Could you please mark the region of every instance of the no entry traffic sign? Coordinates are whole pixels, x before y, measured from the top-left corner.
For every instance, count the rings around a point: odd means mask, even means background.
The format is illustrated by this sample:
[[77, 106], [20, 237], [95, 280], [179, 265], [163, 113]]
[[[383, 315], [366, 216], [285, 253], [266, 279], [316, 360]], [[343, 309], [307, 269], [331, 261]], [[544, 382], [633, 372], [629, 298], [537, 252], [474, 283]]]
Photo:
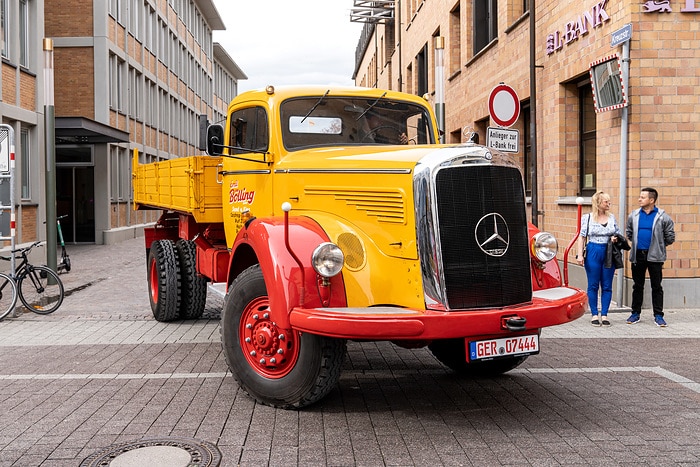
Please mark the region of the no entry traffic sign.
[[510, 127], [518, 120], [520, 111], [520, 103], [517, 95], [513, 88], [500, 82], [491, 92], [489, 98], [489, 111], [491, 119], [498, 125], [502, 127]]

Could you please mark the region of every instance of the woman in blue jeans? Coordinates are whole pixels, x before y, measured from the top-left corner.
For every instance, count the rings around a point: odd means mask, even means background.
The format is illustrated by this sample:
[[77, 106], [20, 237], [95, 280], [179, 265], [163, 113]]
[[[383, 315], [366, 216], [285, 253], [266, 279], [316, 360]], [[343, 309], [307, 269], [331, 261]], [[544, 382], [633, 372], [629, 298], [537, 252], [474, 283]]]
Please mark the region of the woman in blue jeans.
[[[616, 241], [615, 234], [621, 233], [613, 215], [609, 212], [610, 208], [610, 196], [602, 190], [592, 195], [592, 212], [581, 219], [581, 231], [577, 243], [577, 253], [576, 257], [577, 263], [584, 266], [588, 282], [587, 293], [591, 315], [591, 321], [593, 326], [609, 326], [608, 312], [612, 298], [612, 286], [615, 270], [614, 264], [605, 268], [606, 253], [609, 240]], [[586, 240], [586, 258], [583, 257], [584, 244]], [[598, 307], [598, 296], [600, 290], [600, 311]]]

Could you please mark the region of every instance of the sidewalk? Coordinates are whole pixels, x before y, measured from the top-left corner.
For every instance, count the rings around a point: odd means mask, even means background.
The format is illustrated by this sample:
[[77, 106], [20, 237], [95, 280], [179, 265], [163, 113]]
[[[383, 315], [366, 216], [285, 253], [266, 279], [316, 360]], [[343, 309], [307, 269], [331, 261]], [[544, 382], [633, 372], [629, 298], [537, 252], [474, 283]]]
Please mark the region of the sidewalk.
[[[42, 316], [27, 312], [13, 319], [30, 320], [52, 320], [70, 318], [74, 319], [111, 320], [153, 320], [149, 302], [146, 263], [146, 255], [143, 236], [110, 245], [70, 245], [66, 246], [71, 262], [71, 271], [60, 275], [66, 294], [63, 304], [57, 311], [50, 315]], [[218, 319], [222, 300], [221, 294], [210, 292], [203, 318]]]
[[[145, 250], [142, 237], [111, 245], [68, 246], [73, 270], [61, 275], [67, 294], [62, 307], [50, 316], [27, 313], [0, 321], [0, 355], [4, 360], [0, 378], [0, 466], [95, 466], [127, 467], [168, 466], [209, 465], [233, 466], [242, 465], [373, 465], [634, 464], [695, 464], [700, 457], [700, 437], [687, 421], [697, 418], [700, 389], [696, 347], [700, 333], [700, 310], [667, 310], [668, 328], [658, 328], [646, 309], [639, 324], [625, 325], [626, 313], [611, 314], [612, 327], [592, 327], [587, 315], [569, 324], [543, 329], [541, 352], [504, 377], [476, 381], [457, 377], [438, 362], [427, 349], [404, 349], [387, 342], [350, 342], [338, 387], [321, 402], [302, 411], [279, 410], [257, 404], [241, 391], [228, 372], [219, 337], [220, 293], [209, 291], [204, 319], [160, 323], [153, 319], [148, 298]], [[640, 395], [634, 404], [617, 404], [631, 394]], [[589, 403], [599, 396], [604, 403]]]

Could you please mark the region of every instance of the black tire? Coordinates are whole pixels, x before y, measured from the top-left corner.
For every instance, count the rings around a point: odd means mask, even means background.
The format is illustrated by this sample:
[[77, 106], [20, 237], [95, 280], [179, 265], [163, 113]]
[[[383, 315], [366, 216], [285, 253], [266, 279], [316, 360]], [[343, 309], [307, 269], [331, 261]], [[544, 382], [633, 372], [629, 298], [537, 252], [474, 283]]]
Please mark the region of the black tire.
[[487, 361], [478, 361], [468, 362], [466, 356], [466, 348], [464, 339], [446, 339], [433, 341], [429, 346], [429, 348], [435, 357], [443, 364], [461, 375], [477, 377], [490, 377], [502, 374], [515, 368], [525, 361], [528, 356], [504, 357]]
[[18, 296], [18, 292], [16, 282], [8, 274], [0, 273], [0, 321], [14, 310], [15, 308]]
[[175, 245], [177, 252], [181, 276], [181, 301], [179, 311], [180, 318], [185, 319], [196, 319], [201, 317], [205, 309], [207, 293], [207, 283], [205, 278], [198, 274], [196, 264], [196, 247], [193, 241], [180, 239]]
[[28, 310], [38, 314], [48, 314], [52, 313], [58, 309], [62, 303], [64, 298], [64, 287], [60, 278], [54, 271], [47, 267], [41, 266], [32, 266], [28, 265], [24, 273], [18, 279], [17, 285], [19, 298], [23, 304]]
[[157, 240], [152, 243], [147, 264], [150, 302], [154, 318], [158, 321], [165, 322], [175, 320], [178, 316], [180, 305], [180, 269], [173, 241], [168, 240]]
[[255, 265], [243, 272], [231, 285], [224, 301], [220, 330], [222, 345], [228, 365], [235, 379], [243, 390], [260, 403], [280, 408], [303, 408], [323, 398], [336, 386], [346, 351], [346, 340], [334, 339], [306, 333], [300, 333], [279, 328], [269, 315], [269, 306], [266, 287], [259, 265]]

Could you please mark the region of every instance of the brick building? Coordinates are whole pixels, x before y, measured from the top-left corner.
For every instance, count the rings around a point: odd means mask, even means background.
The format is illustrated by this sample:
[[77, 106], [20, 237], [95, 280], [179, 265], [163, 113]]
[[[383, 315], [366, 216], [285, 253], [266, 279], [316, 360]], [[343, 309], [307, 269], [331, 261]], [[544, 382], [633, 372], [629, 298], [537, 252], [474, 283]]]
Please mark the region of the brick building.
[[199, 114], [205, 114], [210, 121], [219, 121], [225, 114], [228, 103], [237, 93], [237, 82], [247, 77], [221, 46], [213, 42], [212, 31], [225, 29], [212, 0], [0, 0], [3, 11], [3, 30], [9, 41], [7, 53], [3, 47], [2, 99], [0, 110], [2, 121], [16, 127], [17, 179], [21, 179], [17, 240], [21, 242], [44, 237], [45, 170], [43, 109], [44, 105], [42, 38], [53, 38], [56, 151], [56, 215], [69, 214], [63, 223], [63, 232], [67, 242], [100, 244], [118, 239], [144, 223], [155, 220], [154, 213], [132, 211], [131, 206], [131, 151], [137, 148], [142, 162], [188, 155], [199, 152]]
[[[700, 100], [698, 71], [700, 64], [700, 3], [694, 0], [646, 1], [603, 0], [538, 2], [532, 19], [528, 0], [435, 0], [407, 0], [377, 4], [389, 14], [364, 15], [365, 28], [357, 46], [355, 77], [357, 85], [398, 89], [435, 99], [436, 45], [444, 41], [445, 142], [464, 142], [464, 128], [476, 130], [481, 143], [486, 143], [487, 128], [497, 126], [490, 118], [488, 100], [491, 90], [502, 81], [516, 90], [522, 112], [512, 128], [519, 131], [519, 152], [512, 154], [523, 166], [528, 193], [532, 193], [531, 171], [536, 175], [535, 197], [538, 227], [554, 233], [560, 241], [560, 260], [570, 261], [572, 283], [585, 286], [585, 275], [575, 264], [573, 254], [563, 259], [563, 251], [576, 231], [576, 197], [584, 197], [584, 213], [589, 211], [590, 197], [597, 190], [608, 191], [615, 202], [611, 210], [623, 226], [628, 213], [635, 208], [641, 187], [654, 186], [659, 192], [658, 205], [670, 212], [676, 223], [676, 243], [670, 247], [664, 273], [665, 302], [668, 308], [700, 305], [700, 265], [698, 259], [700, 220], [697, 200], [700, 193]], [[628, 46], [629, 61], [612, 59], [606, 70], [619, 73], [628, 63], [630, 76], [624, 92], [627, 108], [613, 105], [607, 111], [596, 111], [590, 72], [591, 64], [622, 55]], [[631, 278], [627, 264], [623, 288], [615, 293], [627, 306], [630, 302]], [[613, 84], [620, 95], [620, 79], [615, 75], [598, 92], [599, 102]], [[535, 76], [535, 113], [531, 113], [531, 76]], [[536, 157], [532, 158], [531, 121], [534, 117]], [[530, 23], [535, 24], [531, 47]], [[529, 61], [531, 48], [534, 52], [534, 62]], [[533, 158], [536, 169], [530, 169]]]

